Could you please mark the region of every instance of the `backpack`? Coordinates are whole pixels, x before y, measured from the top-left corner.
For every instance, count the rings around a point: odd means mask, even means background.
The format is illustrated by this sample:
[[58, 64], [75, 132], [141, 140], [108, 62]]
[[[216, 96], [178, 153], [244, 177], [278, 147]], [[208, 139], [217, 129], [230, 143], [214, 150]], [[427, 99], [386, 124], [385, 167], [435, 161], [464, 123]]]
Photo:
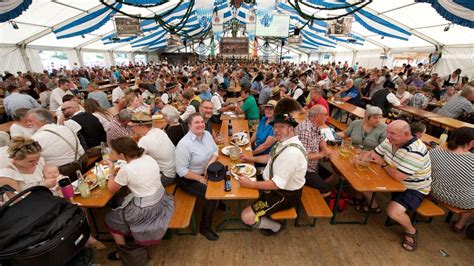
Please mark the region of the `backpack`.
[[[346, 209], [348, 204], [349, 198], [348, 194], [346, 192], [342, 191], [340, 197], [340, 198], [337, 204], [337, 211], [340, 212], [341, 212]], [[327, 197], [329, 202], [328, 203], [330, 209], [333, 210], [336, 204], [336, 202], [337, 190], [333, 189], [335, 190], [332, 190], [330, 195]]]

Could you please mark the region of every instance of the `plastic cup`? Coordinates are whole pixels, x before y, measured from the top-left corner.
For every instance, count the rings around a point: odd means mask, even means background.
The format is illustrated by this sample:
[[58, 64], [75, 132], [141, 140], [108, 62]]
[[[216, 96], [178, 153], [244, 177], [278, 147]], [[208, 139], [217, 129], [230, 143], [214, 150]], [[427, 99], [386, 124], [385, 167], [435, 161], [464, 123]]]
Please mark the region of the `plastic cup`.
[[68, 200], [72, 200], [74, 197], [74, 189], [71, 183], [71, 180], [67, 177], [58, 181], [58, 184], [60, 188], [64, 198]]

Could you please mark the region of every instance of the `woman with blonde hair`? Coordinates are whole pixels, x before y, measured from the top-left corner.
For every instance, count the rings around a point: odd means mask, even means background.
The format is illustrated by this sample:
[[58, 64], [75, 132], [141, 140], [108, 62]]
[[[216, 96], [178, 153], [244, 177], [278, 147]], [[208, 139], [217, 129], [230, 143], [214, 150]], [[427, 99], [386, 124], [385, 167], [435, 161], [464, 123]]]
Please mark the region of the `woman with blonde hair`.
[[45, 163], [44, 159], [40, 155], [42, 149], [38, 142], [26, 137], [18, 136], [12, 138], [8, 147], [7, 153], [11, 160], [5, 169], [0, 169], [0, 185], [8, 184], [16, 190], [19, 191], [41, 184], [43, 176], [43, 170]]

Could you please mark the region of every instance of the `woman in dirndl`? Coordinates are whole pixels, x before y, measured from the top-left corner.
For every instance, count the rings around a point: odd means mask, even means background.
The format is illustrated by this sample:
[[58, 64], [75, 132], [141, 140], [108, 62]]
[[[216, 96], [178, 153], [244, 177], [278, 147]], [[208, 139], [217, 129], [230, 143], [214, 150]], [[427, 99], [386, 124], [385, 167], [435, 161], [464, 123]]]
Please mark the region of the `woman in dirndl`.
[[[137, 143], [128, 137], [121, 137], [110, 142], [112, 150], [111, 159], [106, 161], [110, 168], [109, 172], [108, 189], [111, 193], [115, 193], [125, 185], [132, 192], [126, 196], [121, 206], [108, 213], [105, 217], [105, 224], [118, 246], [118, 250], [108, 255], [109, 260], [120, 260], [128, 248], [125, 241], [125, 236], [132, 236], [136, 244], [140, 246], [145, 246], [158, 244], [166, 232], [170, 220], [173, 213], [173, 201], [172, 197], [166, 194], [161, 182], [159, 166], [153, 158], [144, 154], [144, 149], [137, 146]], [[115, 169], [114, 164], [111, 160], [124, 160], [127, 162], [115, 176]]]

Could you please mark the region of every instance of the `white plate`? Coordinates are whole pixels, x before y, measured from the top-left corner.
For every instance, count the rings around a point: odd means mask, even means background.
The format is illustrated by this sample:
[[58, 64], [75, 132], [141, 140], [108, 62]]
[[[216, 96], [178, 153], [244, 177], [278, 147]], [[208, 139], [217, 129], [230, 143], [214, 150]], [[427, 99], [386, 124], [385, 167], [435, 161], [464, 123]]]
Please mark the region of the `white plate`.
[[[237, 164], [230, 169], [231, 174], [232, 174], [237, 180], [239, 175], [245, 176], [249, 178], [250, 178], [256, 175], [257, 171], [255, 167], [254, 166], [249, 164], [241, 163], [242, 164]], [[239, 173], [238, 166], [245, 166], [246, 172], [247, 173]], [[243, 171], [243, 170], [239, 170], [241, 171]]]
[[231, 140], [231, 143], [234, 143], [238, 145], [239, 146], [243, 146], [248, 144], [249, 143], [249, 139], [245, 137], [246, 138], [241, 139], [240, 137], [236, 137], [235, 139], [234, 136]]
[[[224, 155], [229, 156], [230, 154], [230, 149], [234, 147], [235, 146], [229, 145], [231, 146], [226, 146], [221, 149], [221, 153]], [[242, 148], [239, 147], [240, 151], [240, 153], [242, 152]]]

